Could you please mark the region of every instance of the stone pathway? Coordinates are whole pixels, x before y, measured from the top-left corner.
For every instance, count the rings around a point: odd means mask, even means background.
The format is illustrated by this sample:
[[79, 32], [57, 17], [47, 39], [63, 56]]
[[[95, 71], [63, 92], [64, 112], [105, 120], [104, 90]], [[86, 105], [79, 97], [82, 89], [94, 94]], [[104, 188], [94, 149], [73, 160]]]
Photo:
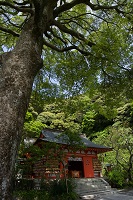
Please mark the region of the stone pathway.
[[133, 188], [129, 189], [126, 189], [118, 190], [114, 188], [110, 188], [112, 187], [102, 178], [95, 178], [91, 179], [87, 178], [75, 179], [75, 182], [77, 186], [76, 189], [77, 194], [79, 195], [81, 200], [133, 200]]
[[94, 198], [92, 199], [97, 200], [133, 200], [133, 189], [131, 190], [120, 190], [122, 191], [118, 190], [116, 193], [112, 194], [104, 195], [103, 196], [101, 195]]
[[124, 190], [116, 190], [115, 193], [105, 194], [89, 195], [83, 196], [85, 197], [80, 199], [89, 200], [133, 200], [133, 189], [128, 190], [124, 189], [126, 190], [122, 189]]
[[102, 197], [96, 197], [95, 200], [133, 200], [133, 196], [126, 195], [122, 194], [112, 194], [110, 195], [106, 195]]

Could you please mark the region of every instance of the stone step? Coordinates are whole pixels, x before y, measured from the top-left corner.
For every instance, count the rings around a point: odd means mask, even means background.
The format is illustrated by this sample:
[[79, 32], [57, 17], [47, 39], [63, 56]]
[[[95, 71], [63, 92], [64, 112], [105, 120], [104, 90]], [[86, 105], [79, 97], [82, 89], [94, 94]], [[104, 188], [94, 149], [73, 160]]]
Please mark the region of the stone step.
[[94, 193], [107, 192], [113, 192], [113, 190], [104, 190], [100, 189], [102, 190], [98, 189], [100, 190], [90, 190], [92, 191], [85, 190], [75, 191], [79, 194], [88, 193], [92, 193], [90, 194]]
[[86, 196], [81, 196], [80, 199], [93, 200], [95, 199], [95, 195], [84, 195]]
[[101, 178], [97, 178], [87, 179], [83, 178], [85, 179], [76, 179], [75, 182], [77, 186], [75, 190], [82, 200], [83, 199], [92, 199], [97, 196], [101, 194], [105, 195], [108, 194], [115, 193], [115, 192], [111, 187], [105, 180]]
[[83, 187], [76, 187], [77, 192], [79, 190], [85, 190], [89, 191], [94, 190], [110, 190], [113, 189], [109, 186], [101, 187], [96, 187], [86, 186], [88, 187], [84, 186], [85, 187], [81, 186]]
[[118, 194], [128, 194], [129, 196], [133, 196], [133, 191], [130, 187], [130, 189], [123, 189], [119, 190], [121, 189], [117, 190]]
[[75, 189], [75, 190], [77, 193], [86, 192], [87, 193], [101, 191], [112, 191], [112, 189], [108, 188], [110, 189], [101, 189], [103, 188], [97, 189], [91, 189], [89, 190], [85, 188], [83, 189], [77, 189], [79, 190]]
[[77, 185], [76, 190], [84, 190], [85, 189], [89, 191], [92, 190], [100, 190], [98, 189], [106, 190], [111, 189], [111, 186], [99, 186], [95, 185], [93, 186], [89, 185], [85, 186], [87, 185], [81, 186], [82, 185]]
[[103, 179], [102, 178], [94, 179], [92, 177], [92, 181], [91, 179], [84, 178], [82, 179], [75, 179], [75, 182], [78, 184], [87, 184], [98, 185], [96, 184], [101, 185], [101, 184], [104, 185], [109, 185], [108, 182], [107, 182]]
[[108, 190], [110, 191], [100, 191], [92, 193], [87, 194], [89, 193], [78, 194], [80, 197], [80, 199], [95, 199], [96, 197], [100, 197], [102, 194], [102, 196], [110, 194], [112, 194], [116, 193], [116, 191], [112, 191]]
[[103, 182], [75, 182], [78, 184], [85, 185], [83, 184], [92, 185], [110, 185]]
[[85, 184], [85, 183], [90, 184], [94, 184], [95, 185], [96, 184], [109, 185], [105, 180], [100, 178], [96, 179], [91, 178], [93, 179], [92, 180], [90, 179], [85, 178], [83, 179], [75, 179], [76, 183]]
[[105, 190], [107, 191], [102, 190], [99, 190], [95, 191], [81, 191], [76, 194], [78, 194], [82, 195], [87, 194], [94, 194], [107, 193], [115, 193], [115, 191], [111, 190]]
[[84, 185], [86, 184], [82, 185], [78, 185], [78, 183], [76, 188], [79, 189], [85, 189], [83, 188], [90, 189], [96, 189], [100, 188], [109, 189], [110, 188], [111, 190], [111, 186], [109, 185], [86, 185], [88, 184]]

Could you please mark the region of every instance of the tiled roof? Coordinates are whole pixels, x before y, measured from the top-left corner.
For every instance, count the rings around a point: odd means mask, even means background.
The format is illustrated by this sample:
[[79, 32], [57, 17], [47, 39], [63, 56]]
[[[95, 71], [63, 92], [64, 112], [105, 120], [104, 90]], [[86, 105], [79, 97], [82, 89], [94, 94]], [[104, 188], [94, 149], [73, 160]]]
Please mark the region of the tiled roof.
[[[39, 139], [43, 141], [54, 142], [60, 144], [67, 144], [69, 145], [70, 143], [67, 135], [63, 134], [62, 132], [50, 130], [51, 129], [45, 129], [42, 131], [43, 137], [39, 138]], [[81, 141], [83, 144], [84, 145], [88, 148], [93, 148], [101, 150], [100, 151], [100, 153], [103, 149], [103, 152], [112, 150], [112, 148], [97, 144], [94, 143], [87, 139], [85, 136], [81, 135], [80, 134], [81, 140]]]

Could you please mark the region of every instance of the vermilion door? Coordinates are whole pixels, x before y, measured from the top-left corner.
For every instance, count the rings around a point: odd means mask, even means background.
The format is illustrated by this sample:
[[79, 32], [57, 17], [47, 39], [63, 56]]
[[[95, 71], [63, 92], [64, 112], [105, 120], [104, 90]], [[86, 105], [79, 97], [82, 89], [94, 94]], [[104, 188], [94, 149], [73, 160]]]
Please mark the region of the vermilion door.
[[93, 168], [92, 157], [91, 156], [89, 157], [85, 156], [87, 157], [83, 157], [83, 161], [84, 173], [84, 177], [86, 178], [90, 178], [94, 177], [94, 172]]

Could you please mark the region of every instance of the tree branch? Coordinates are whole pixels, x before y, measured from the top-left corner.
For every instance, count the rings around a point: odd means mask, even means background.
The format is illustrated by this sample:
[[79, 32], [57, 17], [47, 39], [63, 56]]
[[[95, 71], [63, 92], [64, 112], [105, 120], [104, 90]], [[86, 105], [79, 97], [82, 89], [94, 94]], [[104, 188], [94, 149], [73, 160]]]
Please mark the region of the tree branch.
[[21, 7], [17, 6], [14, 5], [8, 2], [2, 1], [0, 2], [0, 6], [6, 6], [14, 9], [18, 11], [18, 12], [29, 13], [33, 14], [34, 12], [34, 10], [33, 9], [26, 6]]
[[30, 1], [26, 1], [20, 2], [13, 1], [15, 4], [20, 5], [24, 5], [31, 4], [31, 2]]
[[[71, 15], [69, 15], [68, 12], [67, 14], [70, 18], [69, 19], [63, 19], [65, 21], [66, 20], [68, 21], [67, 23], [69, 23], [69, 21], [71, 21], [71, 19], [80, 19], [80, 17], [87, 16], [87, 15], [95, 16], [96, 18], [98, 18], [106, 22], [106, 23], [112, 23], [112, 22], [108, 21], [105, 19], [104, 18], [93, 13], [95, 13], [87, 12], [87, 13], [80, 14], [80, 16], [76, 11], [76, 14], [78, 14], [77, 16], [71, 16]], [[88, 23], [87, 20], [85, 20], [86, 18], [83, 19], [82, 17], [81, 20], [84, 20], [87, 23]], [[68, 21], [68, 20], [70, 20]], [[74, 23], [75, 23], [75, 22]]]
[[63, 25], [58, 21], [54, 20], [53, 23], [53, 25], [57, 26], [60, 30], [66, 33], [68, 33], [73, 36], [74, 36], [80, 40], [85, 41], [84, 35], [72, 30], [73, 29], [69, 29], [64, 25]]
[[96, 44], [92, 43], [94, 42], [88, 41], [86, 40], [83, 34], [82, 34], [71, 29], [69, 29], [64, 25], [63, 25], [59, 22], [55, 20], [53, 21], [53, 25], [57, 26], [60, 30], [71, 35], [72, 36], [73, 36], [82, 41], [86, 42], [87, 45], [91, 47]]
[[50, 31], [53, 36], [58, 39], [63, 43], [66, 45], [67, 43], [65, 40], [56, 34], [54, 32], [51, 27]]
[[1, 12], [0, 10], [0, 14], [1, 14], [6, 18], [9, 23], [10, 24], [15, 27], [17, 28], [21, 28], [21, 26], [17, 24], [13, 24], [15, 23], [11, 22], [11, 18], [10, 20], [9, 16], [7, 16], [6, 11], [2, 8], [3, 11]]
[[52, 44], [49, 43], [45, 40], [43, 40], [43, 44], [47, 46], [48, 47], [49, 47], [54, 50], [58, 52], [65, 52], [70, 50], [74, 50], [74, 49], [78, 51], [82, 54], [86, 56], [91, 55], [92, 55], [90, 52], [79, 49], [76, 45], [69, 46], [64, 48], [60, 49]]
[[8, 29], [4, 27], [0, 26], [0, 30], [4, 32], [8, 33], [16, 37], [19, 37], [19, 34], [16, 32], [10, 29]]
[[82, 4], [82, 0], [73, 0], [73, 1], [69, 3], [65, 3], [62, 5], [56, 8], [54, 12], [54, 17], [56, 17], [61, 13], [70, 9], [76, 5], [80, 4], [81, 2]]
[[69, 3], [66, 3], [56, 8], [54, 12], [54, 16], [56, 17], [61, 13], [66, 11], [69, 10], [75, 6], [79, 4], [85, 4], [89, 6], [92, 10], [113, 10], [113, 9], [120, 13], [123, 13], [123, 11], [119, 10], [118, 6], [119, 8], [119, 6], [123, 6], [125, 5], [124, 1], [123, 3], [111, 6], [101, 5], [99, 3], [95, 4], [91, 3], [90, 0], [74, 0]]

